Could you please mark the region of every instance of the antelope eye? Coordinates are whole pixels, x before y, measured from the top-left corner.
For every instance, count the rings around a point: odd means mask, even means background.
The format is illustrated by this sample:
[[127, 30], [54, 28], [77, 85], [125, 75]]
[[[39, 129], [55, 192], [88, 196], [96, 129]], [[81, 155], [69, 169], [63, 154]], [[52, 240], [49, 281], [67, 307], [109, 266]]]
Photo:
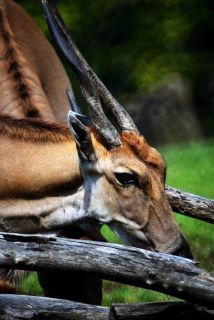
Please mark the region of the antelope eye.
[[138, 179], [135, 174], [125, 172], [123, 173], [114, 173], [115, 176], [117, 181], [124, 186], [136, 185], [137, 187], [139, 184]]

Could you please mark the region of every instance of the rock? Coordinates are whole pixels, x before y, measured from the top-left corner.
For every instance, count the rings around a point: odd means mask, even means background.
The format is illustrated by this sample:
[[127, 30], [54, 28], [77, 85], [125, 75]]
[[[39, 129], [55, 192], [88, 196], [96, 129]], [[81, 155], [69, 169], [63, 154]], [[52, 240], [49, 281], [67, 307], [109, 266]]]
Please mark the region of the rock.
[[154, 92], [146, 95], [142, 94], [136, 94], [127, 100], [124, 104], [130, 113], [142, 134], [147, 138], [148, 142], [153, 145], [157, 145], [191, 141], [192, 140], [202, 138], [202, 129], [193, 106], [192, 91], [190, 83], [186, 80], [177, 76], [167, 77], [167, 78], [161, 86]]

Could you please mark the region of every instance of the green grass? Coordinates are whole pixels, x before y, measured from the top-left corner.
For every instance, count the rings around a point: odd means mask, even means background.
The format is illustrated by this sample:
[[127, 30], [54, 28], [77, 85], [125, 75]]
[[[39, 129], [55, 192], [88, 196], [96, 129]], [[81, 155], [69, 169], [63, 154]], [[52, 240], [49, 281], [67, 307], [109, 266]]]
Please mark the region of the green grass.
[[[214, 167], [213, 163], [214, 157], [214, 145], [213, 141], [202, 141], [202, 142], [165, 147], [159, 150], [164, 156], [168, 164], [167, 184], [180, 189], [210, 198], [214, 198]], [[213, 226], [205, 222], [190, 218], [177, 214], [176, 217], [181, 229], [190, 245], [195, 258], [200, 264], [200, 266], [209, 271], [213, 271], [214, 259], [214, 239]], [[172, 300], [173, 298], [160, 293], [107, 281], [104, 281], [104, 290], [103, 305], [109, 305], [112, 303], [124, 303], [156, 301], [163, 301]], [[43, 294], [38, 285], [35, 274], [22, 283], [20, 288], [23, 293], [32, 294]], [[110, 229], [104, 226], [103, 233], [109, 242], [120, 242]]]
[[36, 272], [33, 272], [23, 280], [21, 282], [19, 287], [19, 291], [21, 294], [30, 295], [42, 296], [43, 295], [43, 291], [39, 284]]

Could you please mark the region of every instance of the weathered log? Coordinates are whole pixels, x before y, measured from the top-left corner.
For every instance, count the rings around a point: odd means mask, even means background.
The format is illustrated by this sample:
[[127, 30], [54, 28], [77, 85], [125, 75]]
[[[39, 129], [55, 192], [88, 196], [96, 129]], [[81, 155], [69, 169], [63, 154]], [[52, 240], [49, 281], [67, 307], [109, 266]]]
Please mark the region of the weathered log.
[[76, 302], [72, 302], [67, 300], [62, 300], [50, 298], [28, 296], [12, 295], [0, 295], [0, 320], [63, 320], [83, 320], [93, 320], [138, 320], [147, 319], [151, 320], [166, 319], [174, 319], [181, 320], [193, 317], [205, 320], [213, 319], [213, 315], [214, 311], [203, 307], [195, 306], [189, 303], [183, 302], [171, 302], [151, 303], [129, 304], [115, 304], [110, 307], [112, 308], [94, 306]]
[[198, 268], [194, 262], [188, 259], [160, 253], [152, 252], [146, 250], [114, 244], [100, 243], [89, 241], [74, 240], [61, 238], [14, 234], [0, 233], [0, 266], [19, 269], [36, 270], [53, 269], [89, 272], [103, 278], [162, 292], [200, 305], [209, 306], [214, 302], [214, 278], [208, 273]]
[[128, 320], [126, 319], [133, 320], [151, 320], [172, 319], [176, 320], [193, 319], [202, 319], [204, 320], [213, 319], [214, 314], [214, 310], [208, 310], [202, 307], [196, 306], [192, 304], [183, 301], [181, 302], [160, 302], [150, 303], [128, 304], [115, 304], [111, 306], [110, 311], [110, 317], [109, 315], [110, 320]]
[[174, 211], [181, 214], [198, 219], [206, 221], [212, 223], [214, 223], [214, 200], [209, 199], [196, 195], [186, 192], [184, 192], [178, 189], [170, 187], [171, 186], [166, 186], [165, 189], [167, 197], [173, 210]]
[[98, 320], [109, 320], [109, 308], [94, 306], [76, 302], [72, 302], [67, 300], [62, 300], [50, 298], [28, 296], [14, 295], [0, 295], [0, 320], [56, 320]]

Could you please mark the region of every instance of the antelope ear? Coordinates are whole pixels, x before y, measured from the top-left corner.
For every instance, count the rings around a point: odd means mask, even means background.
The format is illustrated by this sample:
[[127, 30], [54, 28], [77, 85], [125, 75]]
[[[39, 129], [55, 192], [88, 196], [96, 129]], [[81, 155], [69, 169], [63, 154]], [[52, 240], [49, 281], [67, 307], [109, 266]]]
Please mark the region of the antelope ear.
[[71, 90], [72, 89], [66, 89], [66, 92], [69, 103], [72, 111], [76, 113], [81, 114], [81, 111], [76, 100], [74, 95]]
[[79, 156], [81, 160], [84, 160], [90, 162], [95, 162], [96, 158], [95, 154], [90, 135], [87, 128], [81, 121], [81, 115], [78, 114], [72, 111], [69, 111], [68, 116], [68, 125], [71, 132], [72, 136], [76, 143]]
[[82, 114], [79, 106], [76, 100], [74, 95], [71, 90], [72, 89], [67, 89], [66, 92], [70, 106], [72, 112], [75, 113], [75, 117], [79, 120], [80, 120], [80, 122], [86, 126], [92, 127], [93, 125], [89, 117], [86, 116]]

